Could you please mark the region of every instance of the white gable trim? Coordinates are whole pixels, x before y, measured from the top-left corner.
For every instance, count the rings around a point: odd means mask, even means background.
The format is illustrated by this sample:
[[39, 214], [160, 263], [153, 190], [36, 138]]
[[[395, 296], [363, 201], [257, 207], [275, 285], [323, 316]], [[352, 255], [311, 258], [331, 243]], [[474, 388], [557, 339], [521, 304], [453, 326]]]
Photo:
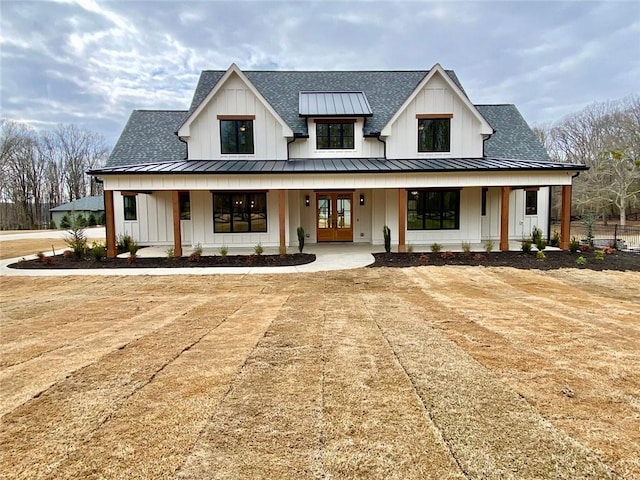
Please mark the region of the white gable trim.
[[178, 131], [178, 136], [183, 137], [190, 137], [190, 126], [205, 108], [211, 100], [221, 89], [230, 77], [235, 74], [242, 80], [249, 89], [260, 101], [264, 106], [276, 119], [282, 127], [284, 137], [293, 137], [293, 133], [291, 129], [244, 74], [234, 62], [214, 87], [191, 115], [185, 121]]
[[391, 135], [391, 128], [394, 123], [407, 108], [410, 104], [430, 80], [438, 73], [478, 120], [481, 125], [481, 133], [485, 135], [492, 135], [494, 131], [490, 124], [485, 120], [478, 110], [470, 101], [464, 93], [449, 76], [438, 62], [429, 71], [429, 72], [397, 111], [390, 120], [384, 127], [381, 132], [381, 136], [387, 136]]

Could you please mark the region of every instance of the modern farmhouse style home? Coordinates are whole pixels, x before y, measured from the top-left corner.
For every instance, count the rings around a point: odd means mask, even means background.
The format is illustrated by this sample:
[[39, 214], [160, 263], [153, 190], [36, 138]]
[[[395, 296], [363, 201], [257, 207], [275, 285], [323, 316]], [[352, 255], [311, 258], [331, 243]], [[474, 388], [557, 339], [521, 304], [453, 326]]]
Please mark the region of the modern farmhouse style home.
[[546, 232], [549, 219], [549, 186], [562, 186], [561, 246], [568, 247], [572, 179], [584, 166], [552, 162], [514, 105], [473, 105], [454, 73], [437, 64], [427, 71], [242, 71], [234, 64], [226, 71], [202, 71], [189, 111], [133, 111], [105, 167], [89, 172], [104, 182], [108, 254], [114, 257], [116, 234], [129, 234], [142, 245], [167, 245], [181, 256], [183, 246], [296, 246], [296, 229], [301, 225], [308, 234], [307, 243], [324, 242], [383, 243], [383, 226], [387, 225], [400, 252], [407, 246], [496, 240], [503, 251], [509, 248], [509, 241], [528, 236], [535, 225]]

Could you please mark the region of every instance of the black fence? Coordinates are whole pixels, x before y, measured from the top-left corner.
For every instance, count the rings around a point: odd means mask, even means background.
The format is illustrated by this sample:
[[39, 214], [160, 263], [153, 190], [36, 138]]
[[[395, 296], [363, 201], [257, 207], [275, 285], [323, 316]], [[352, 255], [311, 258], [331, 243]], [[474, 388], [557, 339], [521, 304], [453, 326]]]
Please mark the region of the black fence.
[[[597, 224], [593, 226], [592, 231], [593, 237], [592, 242], [594, 246], [599, 248], [609, 246], [622, 250], [640, 250], [640, 227], [636, 226], [624, 226], [616, 224], [606, 225]], [[583, 243], [588, 243], [588, 229], [583, 223], [572, 223], [571, 228], [571, 235], [574, 236]], [[560, 225], [553, 224], [552, 230], [560, 231]]]

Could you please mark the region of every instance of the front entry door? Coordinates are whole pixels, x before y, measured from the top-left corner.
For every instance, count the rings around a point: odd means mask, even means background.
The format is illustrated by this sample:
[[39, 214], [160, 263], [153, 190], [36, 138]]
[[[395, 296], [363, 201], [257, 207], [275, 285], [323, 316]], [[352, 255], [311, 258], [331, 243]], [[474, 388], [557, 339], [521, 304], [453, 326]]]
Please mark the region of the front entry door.
[[317, 242], [346, 241], [353, 241], [353, 230], [352, 207], [353, 194], [350, 192], [326, 192], [316, 194], [317, 218]]

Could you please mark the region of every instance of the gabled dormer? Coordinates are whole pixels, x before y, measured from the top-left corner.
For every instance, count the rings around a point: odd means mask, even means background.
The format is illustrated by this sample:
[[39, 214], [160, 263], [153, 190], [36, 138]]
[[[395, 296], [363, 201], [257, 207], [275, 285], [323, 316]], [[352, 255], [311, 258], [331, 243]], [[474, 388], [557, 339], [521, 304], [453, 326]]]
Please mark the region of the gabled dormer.
[[387, 138], [387, 158], [444, 158], [481, 157], [483, 153], [483, 141], [494, 132], [492, 128], [462, 90], [437, 63], [415, 88], [381, 131], [381, 136]]
[[180, 138], [187, 142], [189, 159], [203, 160], [214, 159], [287, 159], [287, 138], [293, 137], [293, 133], [287, 124], [236, 65], [232, 64], [198, 105], [193, 107], [177, 133]]

